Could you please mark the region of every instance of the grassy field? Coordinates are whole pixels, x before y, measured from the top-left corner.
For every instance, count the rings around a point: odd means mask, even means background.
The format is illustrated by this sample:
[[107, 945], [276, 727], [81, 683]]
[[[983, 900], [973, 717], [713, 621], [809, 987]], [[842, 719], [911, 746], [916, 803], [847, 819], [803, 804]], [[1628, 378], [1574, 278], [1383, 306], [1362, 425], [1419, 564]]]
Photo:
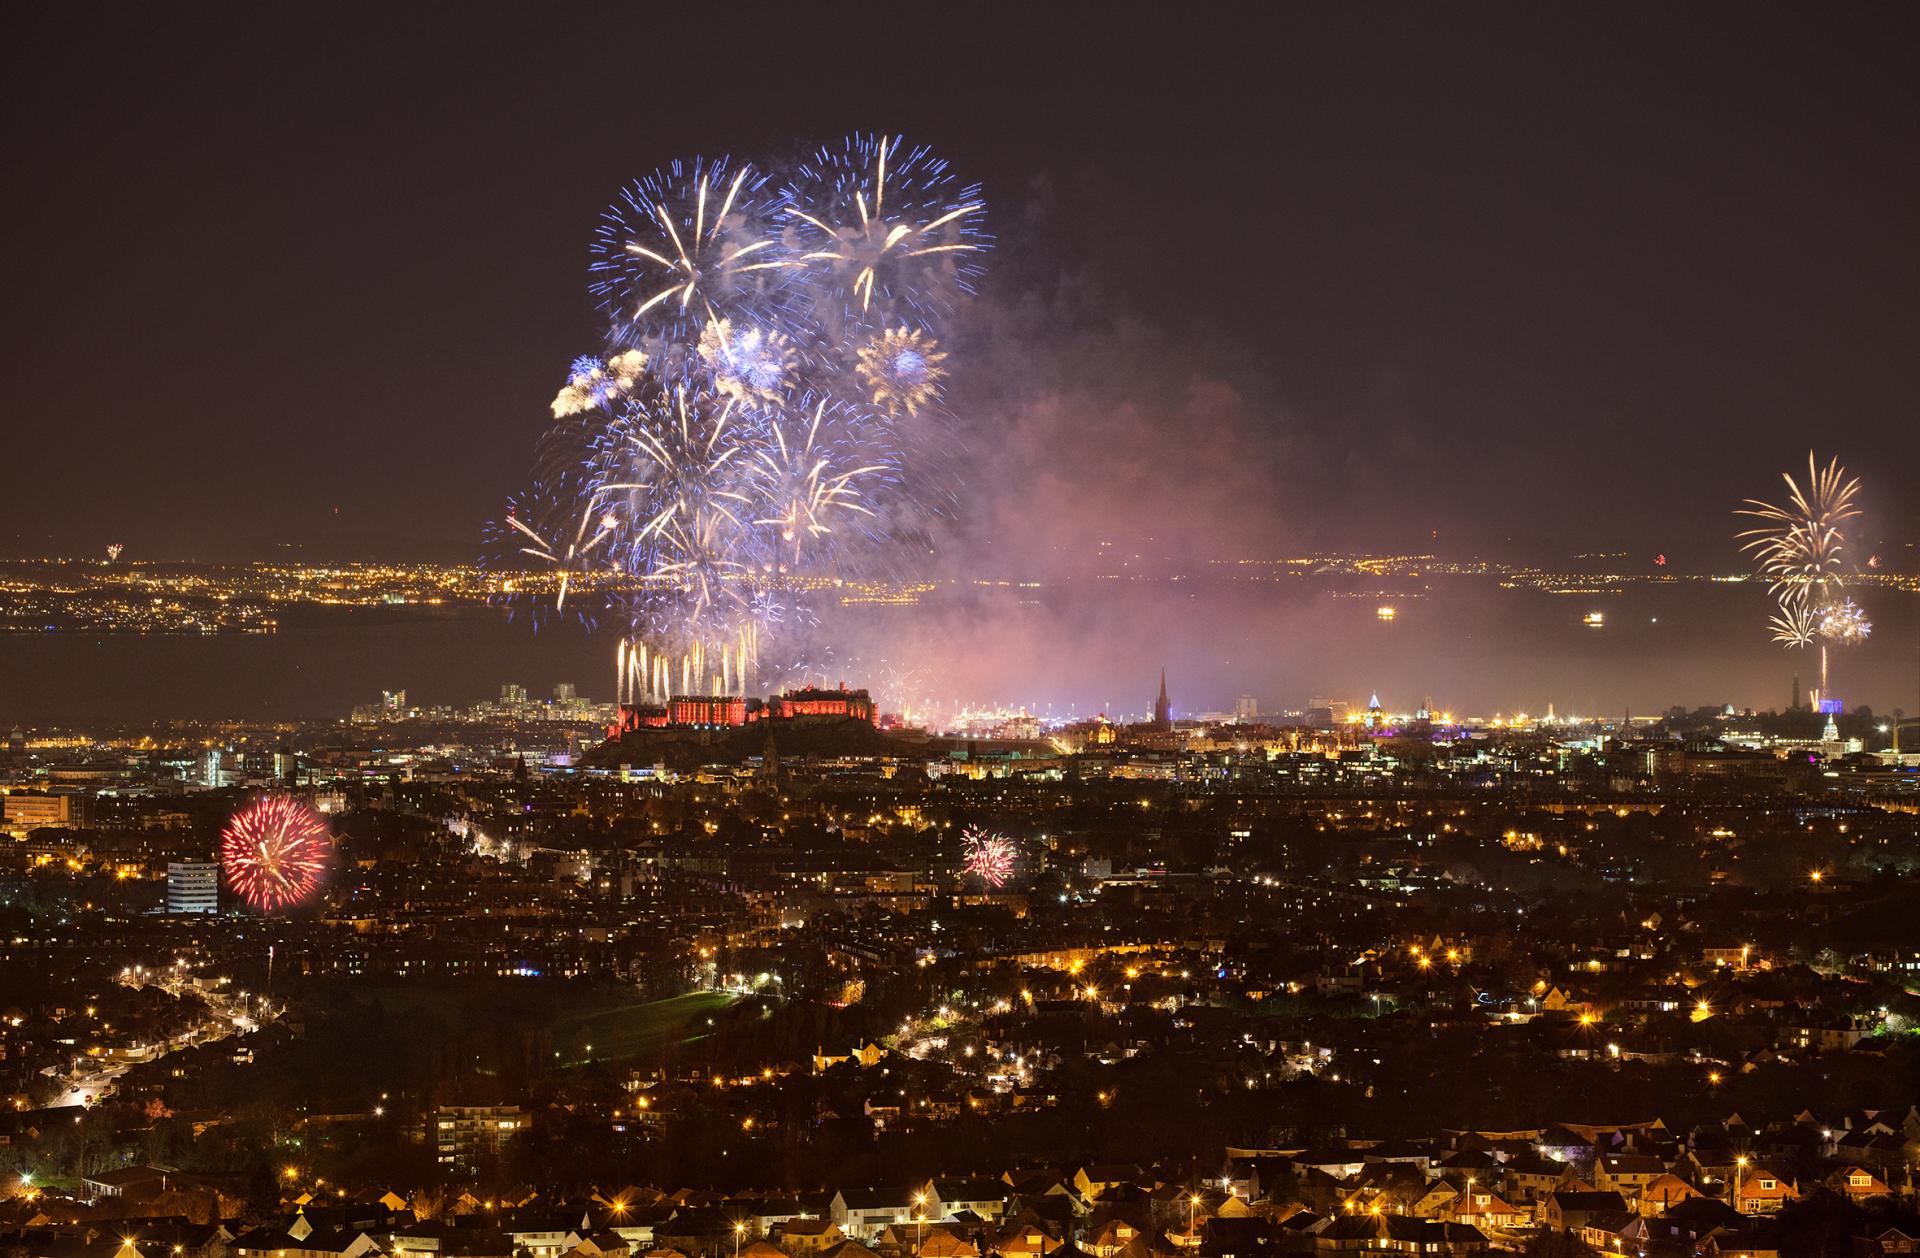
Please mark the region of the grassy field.
[[553, 1025], [554, 1043], [570, 1061], [585, 1058], [584, 1046], [591, 1044], [591, 1059], [601, 1061], [618, 1060], [655, 1052], [670, 1042], [696, 1040], [707, 1032], [706, 1019], [733, 1002], [734, 995], [716, 992], [696, 992], [660, 1000], [635, 1002], [567, 1013]]

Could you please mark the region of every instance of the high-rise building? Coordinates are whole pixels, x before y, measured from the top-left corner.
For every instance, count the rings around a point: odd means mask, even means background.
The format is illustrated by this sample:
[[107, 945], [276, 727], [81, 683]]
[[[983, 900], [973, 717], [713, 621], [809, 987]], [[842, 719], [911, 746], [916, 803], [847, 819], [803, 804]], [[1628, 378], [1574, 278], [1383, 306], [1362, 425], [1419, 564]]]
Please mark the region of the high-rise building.
[[177, 861], [168, 863], [167, 873], [166, 907], [168, 914], [215, 914], [219, 907], [219, 865], [211, 861]]
[[1236, 722], [1244, 724], [1256, 723], [1259, 715], [1259, 709], [1257, 701], [1253, 695], [1243, 694], [1237, 699], [1234, 710], [1234, 718]]
[[217, 747], [208, 749], [202, 756], [200, 767], [201, 783], [207, 787], [217, 789], [237, 785], [241, 770], [240, 758], [234, 751]]
[[390, 713], [403, 713], [407, 707], [407, 693], [405, 689], [382, 691], [381, 707], [383, 711]]
[[500, 693], [500, 703], [505, 704], [525, 704], [527, 697], [526, 690], [523, 685], [509, 683], [502, 685]]
[[469, 1168], [480, 1159], [498, 1154], [507, 1141], [530, 1126], [530, 1117], [520, 1106], [474, 1107], [442, 1105], [427, 1118], [428, 1138], [436, 1152], [438, 1164]]
[[575, 684], [563, 682], [555, 685], [553, 692], [553, 698], [556, 704], [571, 704], [577, 700], [577, 692]]

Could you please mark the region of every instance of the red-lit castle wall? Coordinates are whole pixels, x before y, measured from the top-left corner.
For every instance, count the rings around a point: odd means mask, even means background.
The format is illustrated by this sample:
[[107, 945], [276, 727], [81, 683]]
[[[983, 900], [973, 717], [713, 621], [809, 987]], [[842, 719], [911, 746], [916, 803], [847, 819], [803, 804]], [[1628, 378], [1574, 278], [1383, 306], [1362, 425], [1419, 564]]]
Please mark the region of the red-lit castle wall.
[[668, 703], [666, 724], [673, 726], [736, 726], [745, 724], [748, 718], [746, 700], [739, 696], [675, 696]]
[[644, 728], [664, 728], [668, 723], [668, 711], [658, 707], [638, 707], [631, 705], [620, 705], [615, 722], [609, 725], [607, 735], [609, 739], [618, 739], [624, 734]]
[[616, 739], [627, 733], [650, 728], [740, 726], [764, 718], [791, 719], [806, 717], [856, 719], [877, 725], [878, 708], [865, 689], [849, 690], [843, 685], [836, 689], [813, 688], [791, 691], [770, 700], [766, 707], [750, 706], [743, 696], [673, 696], [664, 707], [621, 705], [615, 722], [608, 727], [608, 738]]
[[866, 690], [849, 690], [843, 685], [837, 689], [811, 688], [788, 692], [769, 701], [771, 714], [776, 718], [819, 717], [834, 717], [864, 720], [871, 724], [877, 721], [877, 708]]

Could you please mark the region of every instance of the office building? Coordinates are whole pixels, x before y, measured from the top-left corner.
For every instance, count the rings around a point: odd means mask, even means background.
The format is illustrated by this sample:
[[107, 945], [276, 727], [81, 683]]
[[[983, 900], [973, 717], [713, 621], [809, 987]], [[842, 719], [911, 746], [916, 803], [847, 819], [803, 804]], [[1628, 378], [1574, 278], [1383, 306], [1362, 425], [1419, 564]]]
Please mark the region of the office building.
[[219, 865], [211, 861], [177, 861], [168, 863], [167, 873], [166, 907], [168, 914], [215, 914], [219, 907]]

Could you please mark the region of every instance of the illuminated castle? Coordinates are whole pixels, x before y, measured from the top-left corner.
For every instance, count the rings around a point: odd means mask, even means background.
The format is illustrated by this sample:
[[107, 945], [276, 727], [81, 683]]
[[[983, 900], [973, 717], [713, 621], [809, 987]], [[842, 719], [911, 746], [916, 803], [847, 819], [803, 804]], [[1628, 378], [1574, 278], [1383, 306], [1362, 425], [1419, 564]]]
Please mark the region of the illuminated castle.
[[769, 705], [770, 715], [776, 719], [795, 719], [805, 717], [849, 718], [863, 720], [871, 724], [877, 721], [877, 706], [865, 689], [850, 690], [842, 682], [837, 689], [810, 687], [787, 692], [772, 699]]
[[732, 695], [679, 695], [671, 697], [665, 705], [621, 704], [616, 721], [608, 727], [609, 740], [640, 729], [707, 729], [736, 727], [764, 720], [795, 721], [813, 719], [838, 720], [853, 719], [877, 724], [878, 708], [866, 689], [850, 689], [843, 683], [836, 688], [808, 687], [779, 694], [766, 702]]

